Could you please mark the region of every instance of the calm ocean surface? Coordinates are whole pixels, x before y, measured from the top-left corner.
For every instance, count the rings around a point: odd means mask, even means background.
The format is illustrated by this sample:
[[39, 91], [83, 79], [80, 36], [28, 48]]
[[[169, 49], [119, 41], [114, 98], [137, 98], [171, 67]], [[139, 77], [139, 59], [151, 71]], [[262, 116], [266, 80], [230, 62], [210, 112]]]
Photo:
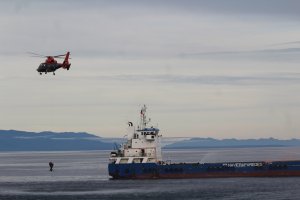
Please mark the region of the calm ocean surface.
[[[300, 178], [229, 178], [207, 179], [162, 180], [109, 180], [107, 172], [107, 164], [109, 151], [82, 151], [78, 152], [30, 152], [0, 153], [0, 200], [15, 199], [21, 200], [26, 199], [73, 200], [82, 199], [99, 199], [97, 200], [114, 199], [170, 199], [174, 200], [193, 199], [222, 199], [226, 200], [239, 199], [283, 199], [300, 199]], [[170, 160], [173, 162], [212, 162], [235, 161], [283, 160], [300, 159], [300, 148], [272, 148], [267, 148], [202, 149], [192, 150], [164, 150], [164, 160]], [[49, 161], [54, 162], [54, 171], [51, 173], [48, 166]]]

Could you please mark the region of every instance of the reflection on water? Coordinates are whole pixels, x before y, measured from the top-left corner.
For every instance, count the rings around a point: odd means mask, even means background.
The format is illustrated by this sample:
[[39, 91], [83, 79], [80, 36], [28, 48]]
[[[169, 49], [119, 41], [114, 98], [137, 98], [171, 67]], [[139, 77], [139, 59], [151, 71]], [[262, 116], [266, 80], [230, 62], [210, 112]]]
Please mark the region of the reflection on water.
[[[151, 199], [155, 198], [162, 199], [253, 199], [263, 198], [270, 199], [297, 199], [300, 195], [300, 178], [242, 178], [208, 179], [160, 180], [109, 180], [107, 172], [107, 167], [109, 151], [85, 151], [83, 152], [30, 152], [0, 153], [0, 199], [102, 199]], [[170, 160], [173, 162], [221, 162], [232, 161], [291, 160], [296, 159], [300, 160], [300, 148], [273, 147], [271, 148], [237, 148], [215, 149], [171, 150], [165, 150], [163, 154], [164, 160]], [[50, 173], [48, 164], [50, 161], [54, 162], [54, 171]]]

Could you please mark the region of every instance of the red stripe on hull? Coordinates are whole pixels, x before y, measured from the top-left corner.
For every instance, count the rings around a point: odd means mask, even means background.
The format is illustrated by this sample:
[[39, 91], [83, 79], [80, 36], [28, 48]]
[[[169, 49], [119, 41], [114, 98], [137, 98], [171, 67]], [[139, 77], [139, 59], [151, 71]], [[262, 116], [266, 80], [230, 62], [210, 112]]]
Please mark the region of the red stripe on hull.
[[269, 171], [267, 172], [248, 172], [244, 173], [240, 172], [228, 173], [229, 172], [225, 173], [220, 172], [220, 173], [216, 172], [212, 173], [207, 173], [187, 174], [165, 174], [157, 175], [149, 174], [139, 175], [127, 177], [116, 177], [113, 179], [183, 179], [204, 178], [224, 178], [245, 177], [291, 177], [296, 176], [294, 177], [300, 176], [300, 171]]

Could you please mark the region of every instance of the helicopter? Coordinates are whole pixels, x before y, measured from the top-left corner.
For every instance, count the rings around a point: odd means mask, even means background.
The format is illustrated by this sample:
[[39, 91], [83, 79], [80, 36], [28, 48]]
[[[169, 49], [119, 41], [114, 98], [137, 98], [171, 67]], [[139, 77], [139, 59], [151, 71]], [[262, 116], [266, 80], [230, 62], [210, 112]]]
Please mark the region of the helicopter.
[[[30, 52], [28, 53], [32, 54], [35, 57], [39, 57], [46, 58], [45, 62], [40, 64], [38, 68], [37, 67], [37, 72], [39, 72], [41, 76], [43, 72], [46, 74], [49, 72], [53, 72], [53, 75], [55, 75], [55, 71], [60, 68], [66, 69], [69, 70], [71, 65], [71, 63], [69, 63], [69, 60], [70, 52], [68, 52], [65, 54], [53, 56], [46, 56]], [[54, 59], [57, 58], [63, 58], [64, 56], [64, 60], [63, 63], [59, 63]]]

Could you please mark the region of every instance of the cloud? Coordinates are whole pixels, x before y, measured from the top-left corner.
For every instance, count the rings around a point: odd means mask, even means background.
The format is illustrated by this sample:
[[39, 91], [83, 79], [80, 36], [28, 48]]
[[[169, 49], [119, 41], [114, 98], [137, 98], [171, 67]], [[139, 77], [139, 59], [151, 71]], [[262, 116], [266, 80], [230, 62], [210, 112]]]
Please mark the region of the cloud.
[[[271, 74], [265, 75], [261, 74], [255, 75], [249, 75], [245, 76], [241, 75], [188, 75], [158, 75], [136, 74], [135, 75], [129, 74], [118, 75], [108, 76], [90, 76], [85, 78], [90, 80], [92, 79], [104, 81], [108, 81], [129, 82], [133, 83], [140, 82], [138, 83], [145, 82], [156, 84], [182, 84], [205, 85], [228, 85], [232, 86], [253, 85], [272, 85], [295, 84], [300, 84], [300, 73], [284, 73], [279, 74]], [[80, 77], [77, 78], [80, 79]]]
[[252, 60], [256, 60], [275, 61], [273, 60], [282, 61], [289, 61], [291, 62], [300, 60], [300, 48], [298, 47], [293, 47], [289, 48], [273, 49], [253, 50], [227, 51], [202, 52], [198, 53], [194, 52], [195, 53], [182, 53], [178, 55], [178, 57], [185, 58], [216, 58], [227, 59], [236, 60], [245, 59]]
[[[51, 1], [30, 0], [25, 3], [21, 0], [16, 0], [11, 2], [1, 2], [5, 5], [13, 5], [12, 8], [19, 12], [21, 12], [29, 8], [35, 8], [37, 12], [52, 12], [54, 8], [60, 10], [67, 9], [72, 11], [72, 12], [80, 10], [98, 10], [100, 11], [113, 9], [130, 10], [128, 9], [137, 10], [154, 10], [158, 11], [194, 13], [204, 12], [218, 14], [230, 14], [247, 15], [247, 14], [254, 15], [269, 15], [283, 17], [281, 16], [300, 17], [299, 7], [300, 9], [300, 2], [297, 0], [272, 0], [272, 3], [268, 0], [254, 0], [250, 1], [246, 0], [189, 0], [154, 0], [150, 1], [146, 0], [129, 0], [125, 1], [121, 0], [113, 0], [109, 1], [103, 0], [90, 0], [87, 2], [76, 0], [72, 1], [71, 5], [69, 1], [61, 1], [57, 0]], [[48, 9], [40, 10], [36, 8], [46, 7]]]
[[[214, 128], [217, 123], [220, 132], [228, 134], [228, 126], [226, 120], [232, 114], [232, 128], [235, 132], [254, 131], [258, 133], [262, 130], [261, 126], [265, 126], [266, 133], [272, 135], [274, 131], [287, 133], [289, 129], [279, 129], [283, 114], [278, 114], [277, 118], [267, 109], [274, 104], [274, 112], [278, 112], [279, 102], [282, 113], [292, 114], [295, 121], [299, 118], [299, 111], [295, 109], [299, 104], [299, 69], [298, 64], [300, 59], [299, 34], [300, 1], [290, 0], [255, 0], [251, 1], [245, 0], [131, 0], [89, 1], [45, 0], [11, 1], [0, 1], [0, 24], [1, 28], [0, 47], [1, 123], [4, 128], [35, 129], [41, 130], [50, 129], [69, 130], [70, 127], [85, 131], [108, 132], [105, 134], [117, 136], [123, 129], [115, 130], [125, 116], [125, 110], [131, 113], [130, 107], [135, 109], [139, 103], [153, 103], [162, 116], [161, 120], [165, 119], [166, 129], [176, 129], [178, 135], [189, 130], [195, 134], [199, 133], [199, 120]], [[42, 60], [30, 58], [24, 52], [31, 51], [46, 55], [61, 54], [70, 49], [72, 56], [72, 66], [70, 71], [58, 71], [56, 76], [39, 76], [35, 70]], [[172, 110], [179, 110], [177, 121], [189, 121], [182, 127], [174, 126]], [[265, 113], [261, 113], [261, 106], [258, 110], [256, 105], [263, 105]], [[231, 113], [244, 107], [242, 112]], [[207, 110], [206, 115], [202, 116], [202, 110]], [[300, 131], [291, 131], [295, 136]], [[106, 122], [99, 126], [101, 119]], [[251, 126], [244, 128], [250, 122]]]
[[[174, 55], [198, 50], [209, 51], [220, 51], [241, 47], [248, 46], [248, 40], [259, 45], [264, 42], [264, 38], [256, 41], [250, 38], [261, 32], [266, 34], [264, 29], [276, 30], [275, 33], [270, 31], [270, 39], [274, 33], [277, 41], [282, 28], [290, 28], [280, 25], [273, 17], [285, 15], [293, 16], [299, 14], [297, 1], [289, 0], [285, 1], [273, 0], [271, 6], [269, 1], [264, 0], [258, 1], [233, 0], [223, 1], [209, 0], [211, 1], [196, 0], [182, 1], [184, 0], [146, 1], [142, 0], [122, 1], [72, 1], [71, 5], [69, 1], [29, 1], [0, 2], [0, 13], [1, 17], [0, 24], [3, 28], [0, 50], [1, 54], [7, 54], [38, 50], [46, 54], [58, 51], [63, 51], [67, 48], [82, 55], [121, 56], [125, 57], [135, 55], [139, 57], [153, 55]], [[248, 15], [253, 15], [255, 19], [251, 18], [246, 20], [241, 16]], [[271, 20], [255, 14], [271, 15]], [[242, 36], [250, 34], [246, 38]]]
[[281, 46], [292, 45], [296, 45], [300, 44], [300, 41], [292, 41], [288, 42], [277, 43], [270, 45], [271, 46]]

